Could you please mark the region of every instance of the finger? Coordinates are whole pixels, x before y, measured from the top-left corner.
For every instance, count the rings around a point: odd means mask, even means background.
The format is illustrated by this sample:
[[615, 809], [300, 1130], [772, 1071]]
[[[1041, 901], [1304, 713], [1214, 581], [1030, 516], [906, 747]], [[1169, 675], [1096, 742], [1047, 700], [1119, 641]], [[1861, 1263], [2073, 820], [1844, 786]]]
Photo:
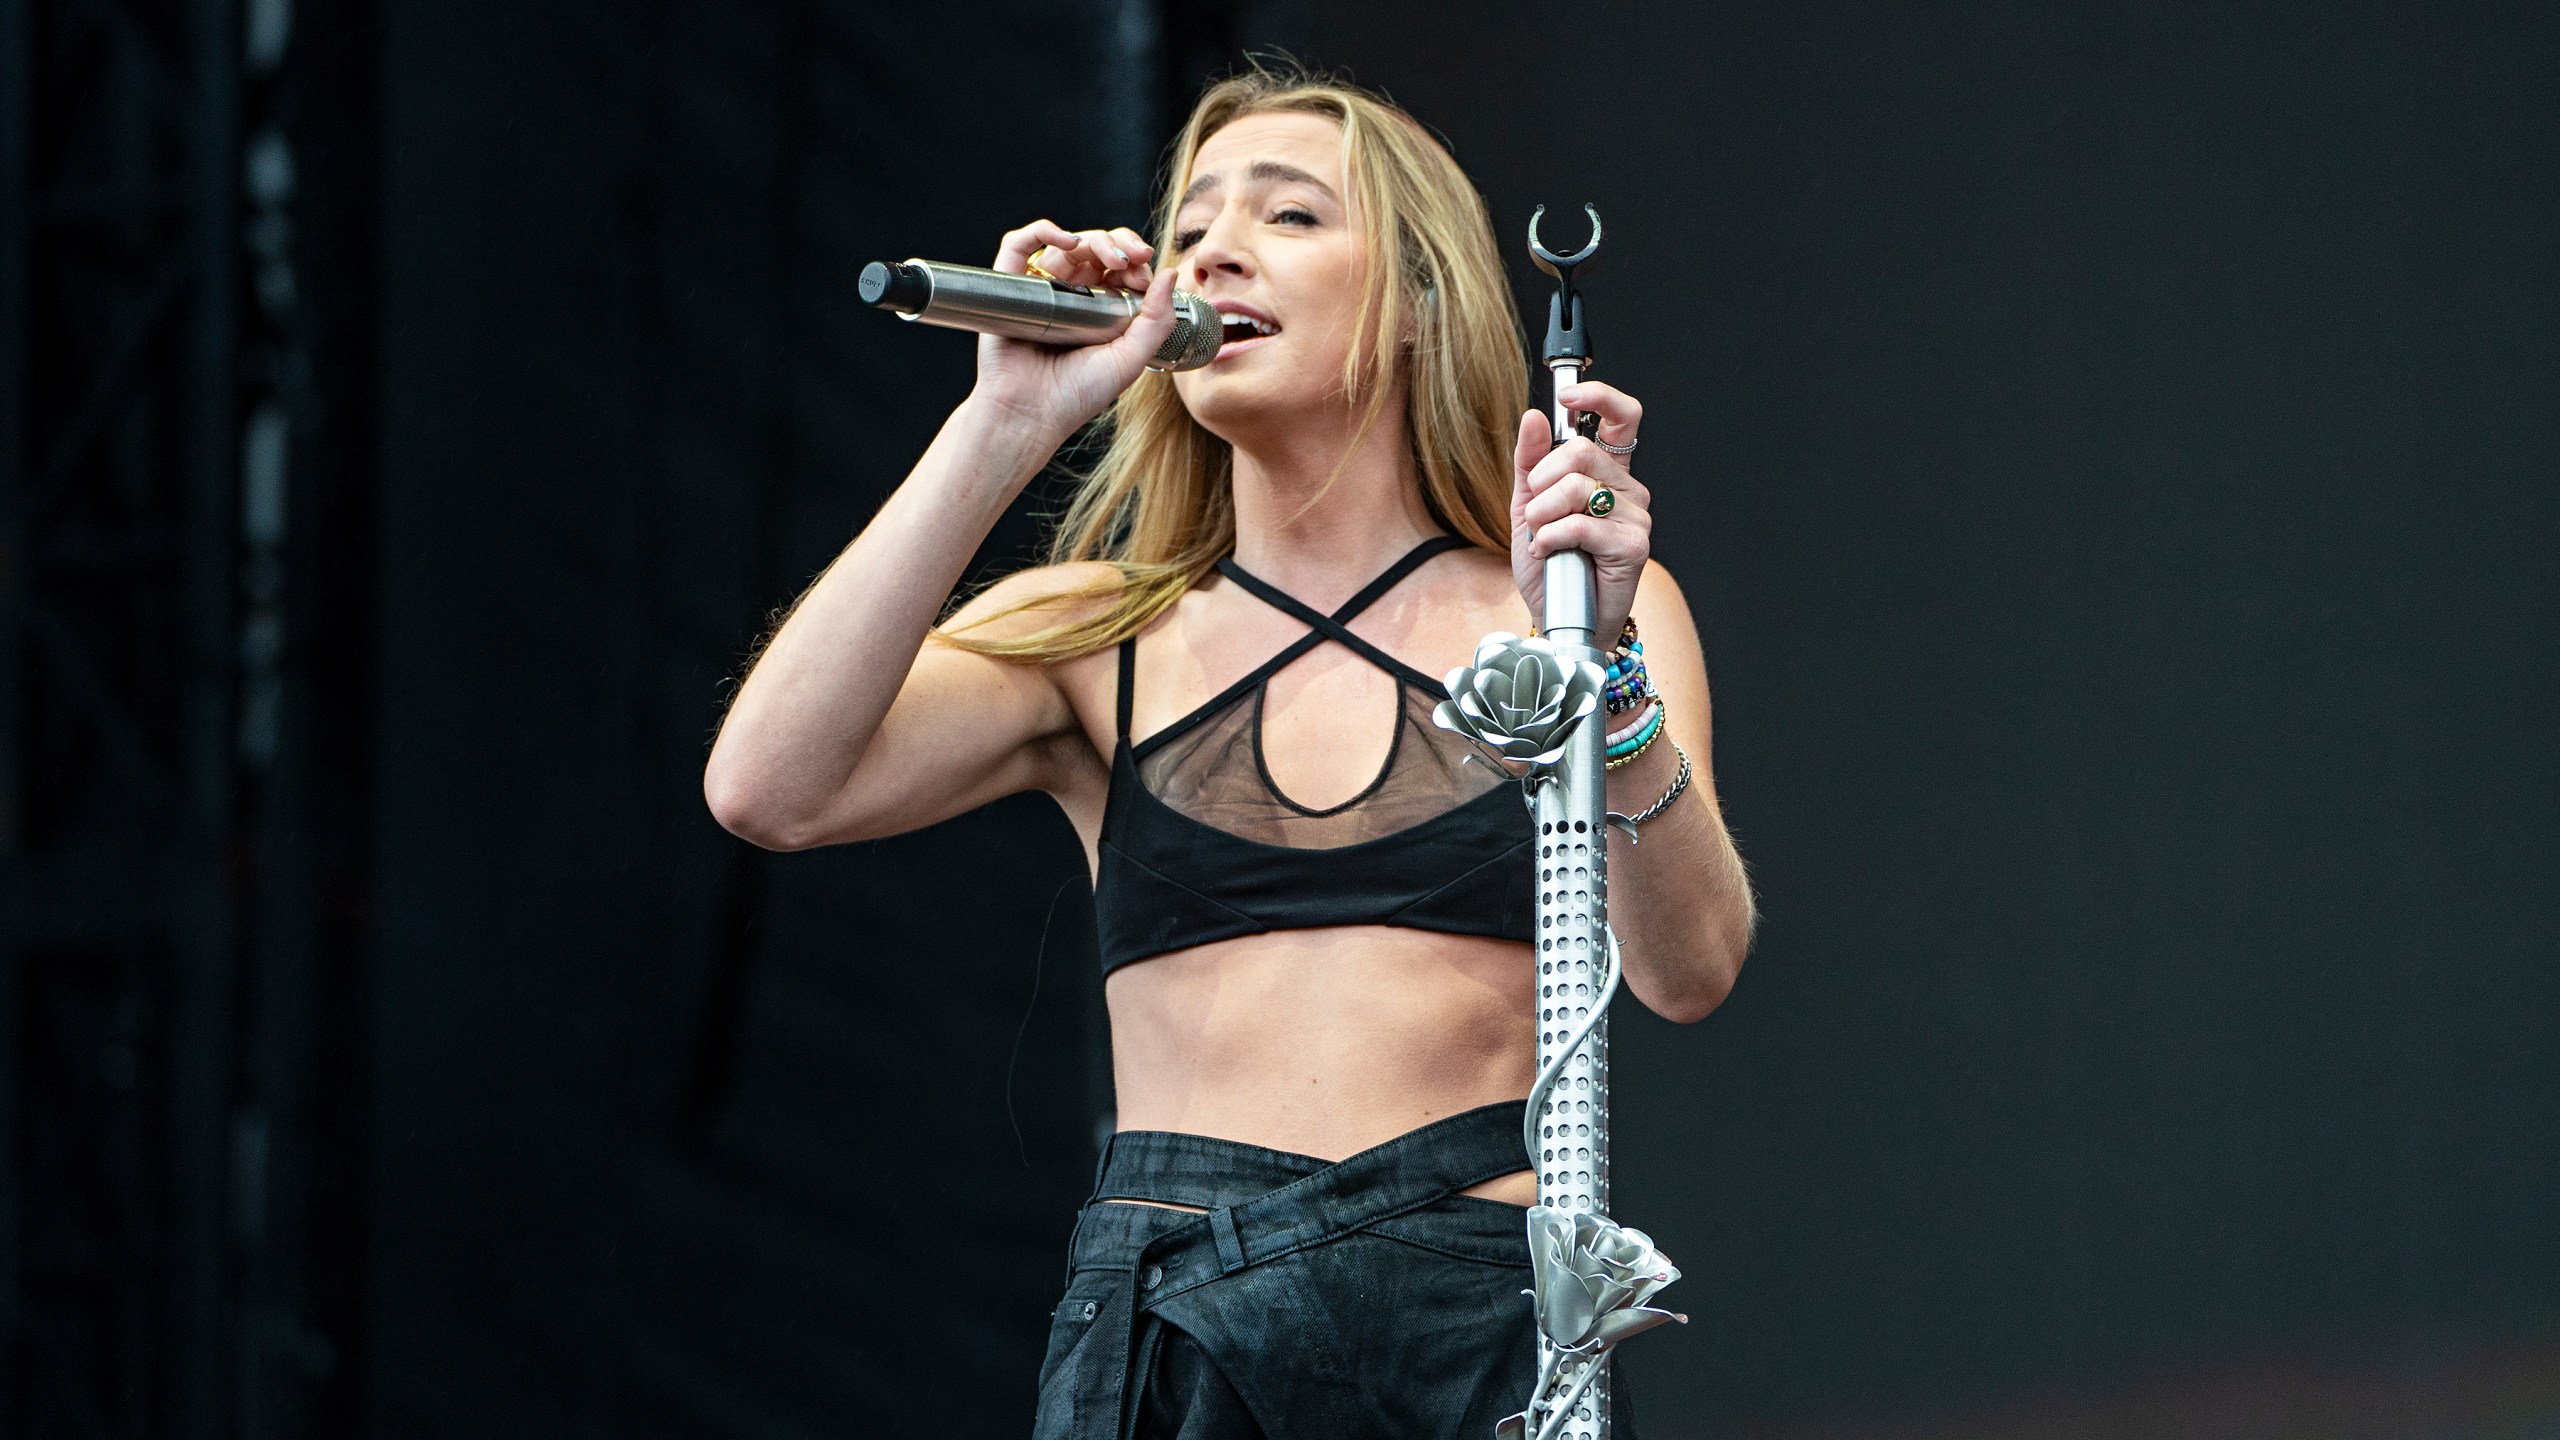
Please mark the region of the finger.
[[1097, 232], [1071, 232], [1069, 244], [1051, 246], [1045, 251], [1036, 252], [1031, 259], [1053, 278], [1063, 283], [1092, 287], [1107, 284], [1111, 277], [1113, 256], [1102, 248], [1096, 239]]
[[1559, 389], [1557, 399], [1571, 409], [1600, 415], [1602, 436], [1613, 444], [1624, 445], [1633, 440], [1641, 423], [1642, 405], [1631, 396], [1604, 383], [1585, 381]]
[[1603, 479], [1602, 483], [1606, 484], [1613, 490], [1614, 502], [1609, 519], [1649, 532], [1652, 522], [1649, 493], [1639, 482]]
[[1133, 232], [1121, 229], [1095, 229], [1078, 232], [1081, 243], [1078, 253], [1087, 262], [1089, 269], [1079, 271], [1077, 283], [1108, 286], [1133, 292], [1142, 292], [1152, 280], [1152, 270], [1144, 260], [1151, 252]]
[[1520, 511], [1521, 518], [1534, 527], [1576, 514], [1590, 514], [1590, 498], [1604, 485], [1611, 491], [1612, 501], [1606, 519], [1644, 531], [1650, 531], [1649, 496], [1642, 486], [1631, 482], [1617, 484], [1605, 478], [1576, 473], [1561, 478], [1556, 484], [1528, 499]]
[[1122, 258], [1116, 246], [1111, 245], [1100, 231], [1075, 232], [1052, 226], [1064, 239], [1053, 239], [1035, 247], [1026, 258], [1026, 265], [1035, 264], [1051, 278], [1063, 283], [1091, 287], [1113, 283], [1115, 262]]
[[1130, 275], [1138, 262], [1111, 230], [1091, 229], [1078, 232], [1081, 244], [1079, 253], [1086, 258], [1093, 270], [1092, 277], [1078, 283], [1110, 285], [1134, 291], [1144, 289], [1145, 282]]
[[1515, 490], [1519, 487], [1554, 447], [1551, 423], [1544, 413], [1535, 409], [1525, 412], [1521, 420], [1515, 445]]
[[1132, 288], [1140, 288], [1152, 282], [1152, 269], [1153, 247], [1135, 231], [1127, 227], [1116, 227], [1107, 233], [1132, 263], [1132, 274], [1135, 284]]
[[1523, 508], [1522, 517], [1533, 527], [1544, 526], [1567, 516], [1586, 512], [1590, 496], [1598, 486], [1591, 476], [1575, 473], [1563, 476], [1529, 498]]
[[1172, 297], [1174, 272], [1167, 270], [1156, 273], [1145, 290], [1140, 309], [1126, 331], [1110, 344], [1125, 354], [1133, 352], [1142, 359], [1153, 357], [1170, 334], [1174, 321]]
[[1640, 528], [1617, 524], [1614, 516], [1607, 520], [1576, 513], [1535, 528], [1530, 545], [1530, 559], [1540, 561], [1553, 554], [1579, 550], [1599, 561], [1640, 561], [1649, 551], [1649, 535]]
[[1026, 273], [1030, 256], [1044, 245], [1071, 251], [1078, 243], [1073, 233], [1046, 219], [1040, 219], [1004, 234], [992, 268], [1000, 272], [1019, 275]]
[[1127, 268], [1132, 258], [1109, 230], [1091, 229], [1077, 232], [1084, 252], [1107, 270], [1115, 271]]
[[1525, 482], [1530, 493], [1538, 493], [1564, 474], [1577, 473], [1595, 476], [1614, 487], [1630, 478], [1623, 460], [1610, 454], [1587, 438], [1576, 436], [1557, 446], [1532, 469]]

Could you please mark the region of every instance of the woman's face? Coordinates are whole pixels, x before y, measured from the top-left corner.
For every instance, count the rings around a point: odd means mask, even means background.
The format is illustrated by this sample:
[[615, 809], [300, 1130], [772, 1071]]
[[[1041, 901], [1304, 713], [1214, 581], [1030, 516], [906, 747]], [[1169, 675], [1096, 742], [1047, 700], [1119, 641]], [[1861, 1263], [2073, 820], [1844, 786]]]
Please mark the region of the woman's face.
[[1239, 119], [1214, 133], [1198, 150], [1176, 213], [1174, 253], [1179, 285], [1208, 299], [1226, 318], [1226, 343], [1210, 366], [1174, 376], [1177, 390], [1195, 420], [1220, 437], [1243, 444], [1254, 431], [1317, 407], [1341, 408], [1344, 365], [1365, 283], [1365, 247], [1342, 170], [1340, 126], [1325, 116], [1271, 112]]

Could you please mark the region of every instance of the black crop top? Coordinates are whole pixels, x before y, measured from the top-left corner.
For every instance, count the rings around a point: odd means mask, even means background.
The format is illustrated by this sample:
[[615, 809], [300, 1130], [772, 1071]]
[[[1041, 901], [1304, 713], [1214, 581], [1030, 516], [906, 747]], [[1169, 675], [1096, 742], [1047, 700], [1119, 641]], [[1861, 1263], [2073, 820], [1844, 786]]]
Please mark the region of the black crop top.
[[[1190, 714], [1136, 744], [1130, 738], [1136, 638], [1120, 646], [1117, 743], [1100, 837], [1095, 899], [1103, 970], [1212, 941], [1277, 930], [1342, 925], [1383, 925], [1527, 941], [1532, 938], [1532, 823], [1517, 788], [1488, 763], [1463, 764], [1473, 745], [1431, 723], [1431, 709], [1447, 695], [1442, 685], [1355, 635], [1344, 625], [1424, 562], [1468, 542], [1445, 534], [1422, 543], [1328, 617], [1222, 559], [1219, 570], [1250, 594], [1308, 623], [1312, 631]], [[1276, 672], [1328, 640], [1344, 645], [1398, 679], [1396, 731], [1378, 776], [1353, 798], [1322, 810], [1301, 806], [1279, 790], [1263, 758], [1262, 715], [1267, 683]]]

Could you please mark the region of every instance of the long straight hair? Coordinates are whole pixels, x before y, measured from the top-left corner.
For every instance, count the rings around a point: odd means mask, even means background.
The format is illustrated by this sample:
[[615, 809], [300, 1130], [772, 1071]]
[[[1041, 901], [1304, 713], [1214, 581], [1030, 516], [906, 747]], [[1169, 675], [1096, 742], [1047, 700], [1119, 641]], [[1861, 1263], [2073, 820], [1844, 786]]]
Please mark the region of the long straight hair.
[[[1483, 199], [1436, 137], [1391, 102], [1334, 76], [1257, 65], [1207, 88], [1170, 150], [1167, 183], [1155, 217], [1157, 253], [1170, 256], [1178, 196], [1206, 139], [1240, 118], [1267, 113], [1314, 113], [1339, 124], [1346, 181], [1357, 201], [1369, 265], [1343, 377], [1344, 392], [1363, 412], [1343, 463], [1385, 414], [1402, 368], [1405, 426], [1426, 506], [1437, 523], [1477, 546], [1508, 553], [1511, 438], [1528, 398], [1525, 347]], [[1108, 444], [1065, 508], [1051, 539], [1048, 562], [1107, 561], [1119, 577], [1062, 598], [1105, 601], [1080, 617], [1016, 637], [990, 640], [937, 629], [941, 641], [998, 658], [1045, 665], [1089, 653], [1143, 630], [1211, 571], [1236, 544], [1231, 447], [1192, 419], [1168, 374], [1148, 370], [1107, 411]]]

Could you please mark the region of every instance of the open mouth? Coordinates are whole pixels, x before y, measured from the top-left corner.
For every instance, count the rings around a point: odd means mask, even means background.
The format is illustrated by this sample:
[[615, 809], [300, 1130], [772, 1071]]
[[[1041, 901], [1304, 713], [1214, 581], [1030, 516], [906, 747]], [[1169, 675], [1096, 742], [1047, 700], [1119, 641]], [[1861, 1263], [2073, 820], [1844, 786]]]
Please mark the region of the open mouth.
[[1239, 313], [1224, 313], [1222, 317], [1223, 343], [1229, 344], [1279, 334], [1281, 329], [1278, 325]]

